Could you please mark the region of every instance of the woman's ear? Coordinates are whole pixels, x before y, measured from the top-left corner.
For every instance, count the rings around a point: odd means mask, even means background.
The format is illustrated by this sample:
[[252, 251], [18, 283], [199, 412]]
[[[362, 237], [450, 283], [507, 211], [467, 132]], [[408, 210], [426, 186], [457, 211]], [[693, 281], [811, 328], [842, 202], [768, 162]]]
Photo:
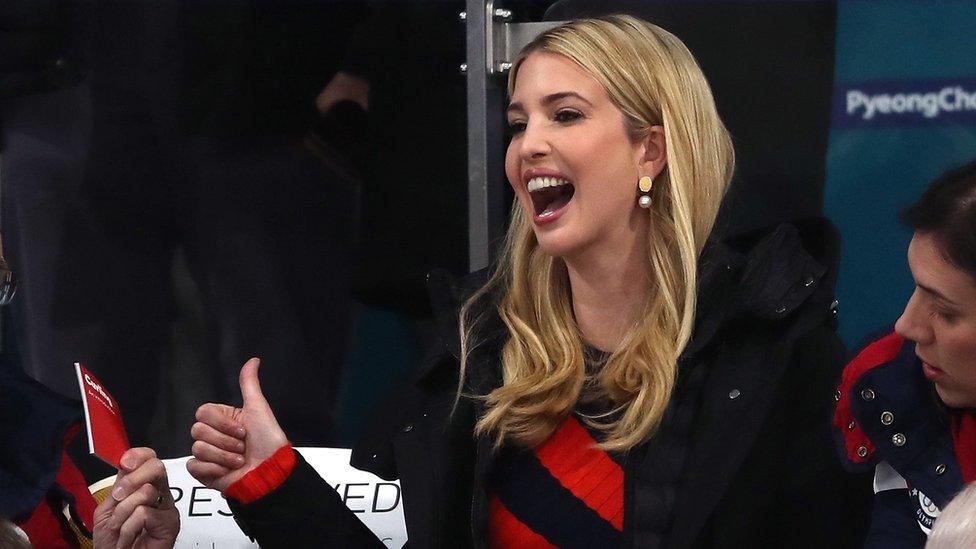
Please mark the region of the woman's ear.
[[639, 171], [642, 176], [646, 175], [655, 178], [663, 171], [667, 163], [667, 147], [663, 125], [650, 126], [647, 136], [642, 141], [643, 154], [639, 160]]

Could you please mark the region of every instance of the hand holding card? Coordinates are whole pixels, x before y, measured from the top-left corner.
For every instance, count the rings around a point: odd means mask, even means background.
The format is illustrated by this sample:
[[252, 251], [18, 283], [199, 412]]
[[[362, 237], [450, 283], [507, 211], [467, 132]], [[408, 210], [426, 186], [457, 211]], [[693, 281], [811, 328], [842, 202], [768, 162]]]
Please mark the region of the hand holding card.
[[80, 363], [75, 363], [75, 367], [83, 402], [88, 440], [90, 452], [119, 470], [121, 456], [130, 448], [118, 403], [99, 380]]

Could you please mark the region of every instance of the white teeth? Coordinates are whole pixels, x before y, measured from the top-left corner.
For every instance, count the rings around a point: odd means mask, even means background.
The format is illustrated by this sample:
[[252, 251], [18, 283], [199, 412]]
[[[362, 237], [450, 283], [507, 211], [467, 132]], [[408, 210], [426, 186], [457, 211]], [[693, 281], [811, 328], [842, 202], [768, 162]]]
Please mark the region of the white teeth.
[[561, 178], [551, 177], [536, 177], [529, 180], [527, 188], [530, 193], [541, 189], [569, 184], [570, 182]]

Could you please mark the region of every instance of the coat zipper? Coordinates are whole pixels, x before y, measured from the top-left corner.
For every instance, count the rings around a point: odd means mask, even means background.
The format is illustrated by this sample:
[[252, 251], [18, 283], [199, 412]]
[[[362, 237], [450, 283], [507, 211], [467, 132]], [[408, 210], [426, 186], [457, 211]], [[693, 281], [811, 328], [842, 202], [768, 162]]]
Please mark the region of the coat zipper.
[[633, 501], [633, 449], [625, 453], [623, 466], [624, 476], [624, 511], [622, 545], [624, 547], [632, 547], [635, 545], [633, 539], [634, 531], [632, 523], [634, 514], [632, 508], [634, 504]]
[[472, 542], [472, 546], [478, 549], [486, 547], [483, 537], [478, 535], [478, 526], [481, 522], [481, 518], [477, 504], [478, 498], [484, 491], [484, 481], [486, 465], [485, 458], [485, 446], [487, 442], [483, 437], [479, 437], [476, 444], [476, 457], [471, 499], [471, 522], [470, 526]]

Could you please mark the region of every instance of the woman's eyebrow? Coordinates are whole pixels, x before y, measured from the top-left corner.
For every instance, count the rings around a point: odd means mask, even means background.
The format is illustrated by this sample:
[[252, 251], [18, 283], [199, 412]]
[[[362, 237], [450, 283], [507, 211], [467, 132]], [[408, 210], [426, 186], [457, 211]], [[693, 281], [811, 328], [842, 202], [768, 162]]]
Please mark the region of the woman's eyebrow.
[[916, 285], [925, 292], [936, 299], [948, 305], [954, 306], [957, 304], [948, 298], [943, 294], [934, 288], [921, 284], [916, 282]]
[[544, 105], [548, 105], [565, 98], [575, 98], [584, 102], [588, 105], [592, 106], [592, 103], [578, 93], [570, 91], [565, 91], [551, 94], [544, 97], [541, 102]]
[[[560, 100], [567, 98], [575, 98], [580, 100], [592, 107], [592, 103], [584, 97], [575, 92], [569, 91], [565, 91], [563, 92], [558, 92], [547, 95], [539, 102], [543, 105], [547, 106]], [[507, 107], [506, 112], [524, 112], [524, 106], [519, 102], [513, 102]]]

